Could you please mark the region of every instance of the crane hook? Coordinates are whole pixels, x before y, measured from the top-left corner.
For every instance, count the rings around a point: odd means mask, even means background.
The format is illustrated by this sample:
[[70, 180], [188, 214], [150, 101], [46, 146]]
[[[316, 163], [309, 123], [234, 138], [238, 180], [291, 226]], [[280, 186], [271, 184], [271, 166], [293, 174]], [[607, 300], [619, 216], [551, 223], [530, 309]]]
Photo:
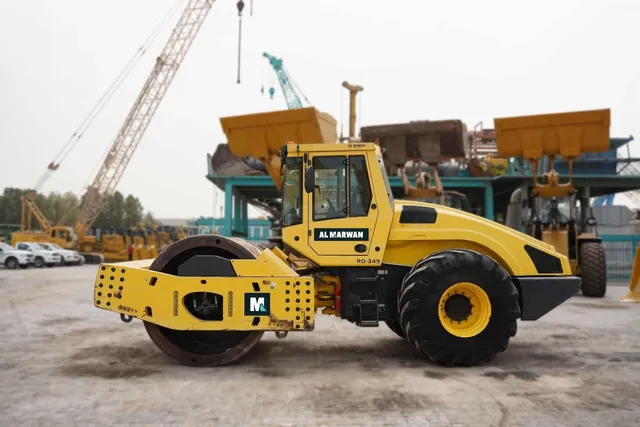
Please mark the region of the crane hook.
[[241, 55], [242, 33], [242, 14], [245, 4], [243, 0], [239, 0], [237, 3], [238, 14], [239, 18], [239, 22], [238, 45], [238, 63], [237, 80], [237, 84], [240, 84], [241, 66]]

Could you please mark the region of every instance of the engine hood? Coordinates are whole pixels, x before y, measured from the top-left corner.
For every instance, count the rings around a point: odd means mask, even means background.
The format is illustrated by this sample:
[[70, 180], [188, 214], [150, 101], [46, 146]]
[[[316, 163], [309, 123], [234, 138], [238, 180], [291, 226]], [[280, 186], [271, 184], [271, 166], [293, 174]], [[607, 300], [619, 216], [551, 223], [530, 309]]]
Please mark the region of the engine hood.
[[404, 224], [400, 220], [404, 206], [428, 207], [435, 211], [434, 223], [439, 221], [450, 224], [457, 224], [460, 229], [483, 230], [484, 232], [503, 233], [507, 233], [511, 235], [516, 235], [527, 244], [538, 248], [555, 251], [554, 247], [519, 231], [477, 215], [457, 209], [435, 204], [420, 202], [400, 200], [394, 202], [394, 212], [393, 227], [401, 228], [418, 225], [419, 221], [411, 224]]

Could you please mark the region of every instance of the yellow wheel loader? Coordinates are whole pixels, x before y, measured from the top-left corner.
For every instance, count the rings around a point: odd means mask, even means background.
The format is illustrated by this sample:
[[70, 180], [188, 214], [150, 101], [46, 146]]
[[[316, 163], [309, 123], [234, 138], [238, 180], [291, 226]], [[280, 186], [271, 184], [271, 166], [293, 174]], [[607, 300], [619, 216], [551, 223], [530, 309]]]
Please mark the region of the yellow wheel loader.
[[[555, 250], [569, 258], [573, 274], [580, 276], [582, 295], [590, 297], [604, 297], [607, 288], [605, 254], [603, 243], [597, 235], [588, 229], [596, 225], [595, 219], [590, 214], [589, 197], [575, 189], [573, 181], [573, 161], [582, 153], [604, 152], [610, 149], [610, 110], [606, 109], [499, 119], [495, 119], [497, 147], [500, 158], [523, 157], [531, 164], [533, 187], [529, 198], [530, 216], [526, 225], [527, 233], [553, 246]], [[568, 162], [568, 179], [563, 183], [554, 168], [555, 158], [558, 154]], [[547, 155], [549, 170], [538, 176], [538, 164]], [[580, 198], [580, 216], [578, 218], [576, 204]]]
[[[302, 143], [294, 125], [289, 127], [289, 142], [280, 149], [283, 250], [276, 248], [263, 250], [242, 239], [208, 235], [191, 236], [172, 244], [153, 260], [100, 265], [95, 282], [94, 306], [120, 314], [122, 321], [142, 320], [151, 339], [160, 349], [180, 363], [193, 366], [218, 366], [233, 362], [250, 352], [265, 332], [272, 331], [281, 339], [291, 332], [313, 331], [318, 310], [364, 327], [377, 327], [383, 321], [395, 332], [412, 343], [421, 355], [445, 365], [470, 366], [489, 361], [507, 348], [510, 338], [516, 334], [517, 320], [535, 321], [578, 292], [581, 279], [572, 276], [569, 260], [546, 243], [476, 215], [439, 205], [393, 199], [379, 146], [374, 143], [315, 144]], [[265, 130], [272, 122], [267, 114], [244, 116], [244, 120], [263, 123]], [[223, 126], [230, 141], [240, 135]], [[266, 133], [254, 126], [253, 136], [262, 138]]]

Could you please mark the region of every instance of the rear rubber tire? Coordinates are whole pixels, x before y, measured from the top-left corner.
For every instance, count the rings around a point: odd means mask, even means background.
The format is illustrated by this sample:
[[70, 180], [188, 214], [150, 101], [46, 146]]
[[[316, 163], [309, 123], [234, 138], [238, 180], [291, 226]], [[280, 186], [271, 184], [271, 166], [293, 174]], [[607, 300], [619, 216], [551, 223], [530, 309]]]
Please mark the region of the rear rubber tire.
[[606, 264], [606, 260], [604, 247], [601, 242], [586, 242], [581, 245], [580, 250], [580, 264], [582, 282], [581, 287], [582, 294], [587, 297], [592, 297], [601, 298], [605, 296], [607, 287]]
[[[152, 341], [165, 353], [181, 364], [190, 366], [207, 367], [220, 366], [232, 363], [244, 356], [256, 345], [263, 335], [263, 331], [182, 331], [174, 330], [144, 321], [145, 328]], [[166, 248], [153, 262], [150, 267], [151, 270], [177, 275], [178, 266], [194, 255], [213, 254], [231, 259], [255, 259], [261, 252], [255, 245], [240, 239], [208, 235], [199, 235], [185, 238], [174, 243]]]
[[[510, 338], [516, 335], [517, 321], [521, 314], [518, 291], [506, 270], [488, 256], [469, 250], [446, 250], [431, 255], [418, 262], [406, 277], [403, 283], [399, 303], [401, 324], [409, 340], [423, 356], [447, 366], [471, 366], [490, 361], [499, 353], [507, 349]], [[491, 308], [491, 315], [485, 328], [476, 335], [468, 338], [462, 338], [449, 333], [443, 326], [439, 317], [440, 299], [450, 286], [462, 282], [472, 283], [481, 288], [487, 295]]]

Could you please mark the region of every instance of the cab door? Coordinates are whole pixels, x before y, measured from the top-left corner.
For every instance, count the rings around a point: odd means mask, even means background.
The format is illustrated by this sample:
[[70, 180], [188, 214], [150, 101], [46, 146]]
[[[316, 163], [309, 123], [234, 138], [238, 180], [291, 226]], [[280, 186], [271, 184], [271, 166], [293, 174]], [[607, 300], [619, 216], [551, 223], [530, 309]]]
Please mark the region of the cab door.
[[315, 188], [310, 197], [308, 244], [316, 254], [326, 256], [365, 256], [369, 254], [373, 233], [377, 218], [377, 210], [371, 208], [375, 203], [371, 186], [371, 178], [364, 154], [346, 155], [315, 156], [311, 159], [313, 167]]

